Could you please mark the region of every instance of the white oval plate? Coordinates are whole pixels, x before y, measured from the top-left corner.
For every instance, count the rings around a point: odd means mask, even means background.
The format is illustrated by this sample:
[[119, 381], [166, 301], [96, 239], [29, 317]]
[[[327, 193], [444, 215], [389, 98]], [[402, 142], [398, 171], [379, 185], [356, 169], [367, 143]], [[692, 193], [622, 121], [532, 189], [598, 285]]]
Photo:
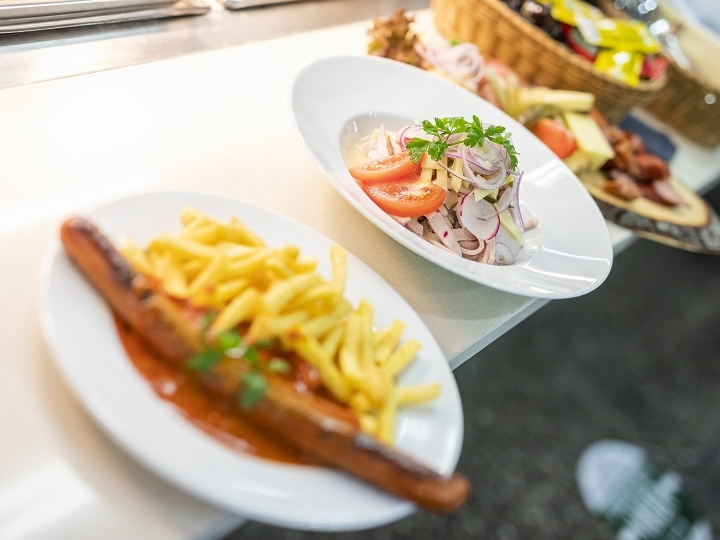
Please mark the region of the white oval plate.
[[[376, 57], [335, 57], [318, 61], [304, 68], [295, 79], [290, 96], [290, 105], [296, 128], [307, 149], [331, 183], [348, 202], [389, 236], [413, 252], [450, 271], [476, 282], [511, 293], [542, 298], [570, 298], [590, 292], [604, 281], [610, 271], [613, 255], [607, 226], [597, 206], [575, 175], [542, 143], [530, 132], [506, 114], [474, 94], [424, 71], [398, 62]], [[520, 169], [525, 171], [521, 189], [521, 200], [528, 205], [538, 217], [540, 226], [526, 233], [526, 244], [515, 264], [503, 267], [476, 263], [445, 252], [407, 230], [382, 211], [368, 198], [350, 175], [345, 160], [347, 150], [360, 138], [367, 135], [382, 122], [391, 129], [437, 117], [461, 116], [468, 118], [475, 114], [485, 122], [505, 126], [513, 135], [514, 144], [519, 152]]]
[[[40, 307], [43, 332], [61, 372], [76, 396], [100, 425], [129, 453], [166, 480], [214, 504], [259, 521], [288, 527], [321, 530], [350, 530], [374, 527], [402, 518], [414, 510], [412, 503], [392, 497], [338, 472], [324, 468], [282, 464], [241, 454], [227, 447], [190, 424], [173, 405], [159, 398], [130, 362], [120, 342], [108, 306], [73, 265], [58, 242], [46, 255], [41, 276]], [[404, 409], [398, 416], [396, 447], [443, 474], [449, 474], [455, 468], [462, 445], [463, 429], [462, 409], [455, 380], [439, 346], [420, 318], [396, 291], [359, 259], [350, 254], [346, 295], [354, 305], [363, 297], [375, 305], [376, 323], [381, 328], [397, 317], [408, 323], [404, 338], [416, 338], [423, 346], [415, 361], [400, 378], [402, 386], [434, 381], [441, 383], [441, 396], [430, 405]], [[189, 205], [224, 220], [236, 215], [271, 245], [293, 244], [320, 261], [319, 272], [330, 277], [329, 249], [333, 242], [311, 228], [281, 215], [232, 198], [197, 192], [172, 191], [143, 194], [114, 201], [85, 214], [116, 244], [129, 236], [143, 246], [159, 232], [180, 230], [179, 212]]]

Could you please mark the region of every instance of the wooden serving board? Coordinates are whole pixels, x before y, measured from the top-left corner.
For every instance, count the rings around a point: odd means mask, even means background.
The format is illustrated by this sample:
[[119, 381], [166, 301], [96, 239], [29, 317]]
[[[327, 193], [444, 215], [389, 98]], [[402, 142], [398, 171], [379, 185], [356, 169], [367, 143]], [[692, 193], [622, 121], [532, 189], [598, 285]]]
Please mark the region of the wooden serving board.
[[670, 183], [686, 202], [683, 206], [672, 207], [659, 204], [643, 197], [628, 201], [611, 194], [604, 190], [603, 185], [607, 178], [603, 172], [592, 172], [579, 175], [580, 179], [594, 198], [625, 211], [656, 221], [663, 222], [682, 227], [704, 227], [710, 223], [710, 211], [705, 201], [681, 181], [673, 177], [668, 178]]
[[701, 199], [708, 215], [708, 220], [706, 226], [696, 227], [683, 226], [665, 221], [653, 219], [613, 205], [603, 200], [594, 198], [605, 219], [623, 227], [630, 229], [639, 236], [674, 247], [694, 252], [720, 255], [720, 217]]

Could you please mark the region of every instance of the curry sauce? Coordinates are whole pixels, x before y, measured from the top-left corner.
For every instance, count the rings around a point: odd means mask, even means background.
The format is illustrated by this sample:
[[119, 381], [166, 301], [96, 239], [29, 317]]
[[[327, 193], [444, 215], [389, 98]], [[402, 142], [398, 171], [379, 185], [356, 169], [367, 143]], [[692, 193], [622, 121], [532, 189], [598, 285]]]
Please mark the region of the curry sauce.
[[157, 395], [164, 400], [173, 403], [186, 419], [205, 432], [235, 450], [258, 457], [291, 464], [308, 464], [299, 452], [280, 443], [252, 424], [244, 420], [237, 407], [226, 399], [209, 393], [194, 376], [180, 367], [163, 360], [136, 332], [116, 316], [115, 321], [119, 336], [126, 352], [135, 367], [150, 384]]

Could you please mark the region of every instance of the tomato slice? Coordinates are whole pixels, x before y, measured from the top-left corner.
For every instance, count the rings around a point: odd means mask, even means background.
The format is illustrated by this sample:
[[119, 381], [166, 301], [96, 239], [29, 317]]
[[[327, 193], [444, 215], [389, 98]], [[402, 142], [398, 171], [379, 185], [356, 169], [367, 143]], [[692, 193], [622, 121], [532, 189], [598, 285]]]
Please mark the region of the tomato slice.
[[437, 210], [443, 203], [445, 199], [445, 190], [429, 182], [422, 180], [415, 174], [410, 174], [403, 177], [389, 181], [368, 183], [363, 186], [364, 191], [376, 205], [388, 214], [399, 217], [419, 217]]
[[543, 118], [536, 123], [530, 130], [560, 158], [563, 159], [571, 155], [577, 149], [577, 142], [575, 136], [569, 129], [559, 122], [553, 119], [547, 118]]
[[350, 174], [355, 178], [364, 182], [379, 182], [393, 180], [402, 177], [411, 173], [417, 169], [418, 165], [412, 162], [407, 152], [402, 153], [376, 159], [354, 167], [349, 170]]

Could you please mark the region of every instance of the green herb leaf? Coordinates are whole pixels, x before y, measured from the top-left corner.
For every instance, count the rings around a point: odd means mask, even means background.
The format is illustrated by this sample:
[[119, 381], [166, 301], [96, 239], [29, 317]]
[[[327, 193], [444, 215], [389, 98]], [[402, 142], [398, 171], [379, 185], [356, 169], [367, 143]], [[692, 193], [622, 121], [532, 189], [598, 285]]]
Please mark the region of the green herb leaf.
[[417, 163], [421, 160], [422, 153], [427, 152], [433, 160], [438, 161], [442, 158], [449, 146], [449, 138], [453, 135], [465, 132], [467, 123], [462, 117], [450, 117], [448, 118], [435, 118], [434, 123], [427, 120], [422, 121], [423, 130], [436, 140], [427, 140], [416, 137], [409, 141], [407, 145], [410, 157], [413, 163]]
[[190, 370], [202, 372], [206, 372], [213, 368], [219, 361], [221, 357], [220, 353], [211, 349], [204, 349], [187, 362], [187, 366]]
[[239, 347], [243, 344], [243, 340], [241, 336], [234, 330], [231, 330], [219, 333], [217, 339], [218, 343], [223, 351], [226, 351], [230, 349], [235, 349]]
[[215, 313], [209, 312], [204, 313], [201, 325], [201, 331], [204, 339], [206, 333], [209, 328], [215, 317]]
[[256, 405], [257, 403], [267, 395], [268, 387], [267, 382], [261, 373], [254, 372], [250, 372], [243, 375], [243, 387], [240, 394], [240, 403], [243, 409], [249, 409]]
[[[426, 151], [434, 161], [439, 161], [447, 151], [450, 146], [462, 143], [469, 147], [483, 146], [484, 141], [488, 140], [503, 147], [507, 151], [512, 169], [516, 169], [518, 164], [518, 153], [510, 139], [511, 133], [506, 131], [505, 127], [492, 125], [485, 127], [477, 116], [473, 116], [472, 123], [460, 117], [435, 118], [433, 122], [426, 120], [422, 122], [423, 130], [434, 139], [427, 140], [416, 137], [410, 140], [406, 145], [413, 163], [418, 163]], [[456, 137], [450, 144], [451, 136], [466, 133], [465, 139]]]
[[273, 339], [261, 339], [263, 340], [259, 340], [255, 343], [255, 347], [260, 349], [264, 348], [268, 348], [274, 346], [275, 344], [275, 340]]
[[448, 144], [440, 141], [432, 142], [428, 147], [427, 151], [431, 159], [435, 161], [439, 161], [444, 155], [448, 148]]
[[244, 354], [244, 358], [250, 362], [254, 368], [259, 368], [259, 356], [257, 346], [251, 346], [247, 348]]
[[450, 130], [450, 135], [454, 134], [459, 133], [467, 132], [467, 128], [468, 122], [464, 118], [460, 117], [453, 117], [445, 119]]
[[442, 137], [438, 129], [442, 129], [442, 119], [435, 118], [435, 124], [434, 124], [428, 120], [423, 120], [422, 124], [424, 131], [429, 134], [438, 137]]
[[406, 146], [409, 152], [409, 157], [413, 163], [419, 163], [422, 157], [422, 153], [426, 153], [431, 143], [431, 141], [424, 140], [416, 137], [412, 139], [408, 142]]
[[474, 115], [473, 117], [473, 121], [468, 124], [468, 134], [465, 140], [465, 144], [470, 147], [478, 146], [482, 145], [485, 139], [486, 134], [481, 122], [478, 117]]
[[274, 358], [270, 360], [267, 366], [267, 371], [274, 373], [288, 373], [291, 369], [290, 365], [286, 360], [279, 358]]
[[507, 151], [512, 169], [516, 169], [518, 164], [518, 153], [510, 139], [512, 134], [506, 131], [505, 127], [501, 126], [490, 125], [486, 128], [484, 128], [480, 119], [474, 115], [473, 121], [467, 124], [468, 134], [464, 142], [469, 147], [481, 146], [486, 139], [496, 144], [503, 146]]

